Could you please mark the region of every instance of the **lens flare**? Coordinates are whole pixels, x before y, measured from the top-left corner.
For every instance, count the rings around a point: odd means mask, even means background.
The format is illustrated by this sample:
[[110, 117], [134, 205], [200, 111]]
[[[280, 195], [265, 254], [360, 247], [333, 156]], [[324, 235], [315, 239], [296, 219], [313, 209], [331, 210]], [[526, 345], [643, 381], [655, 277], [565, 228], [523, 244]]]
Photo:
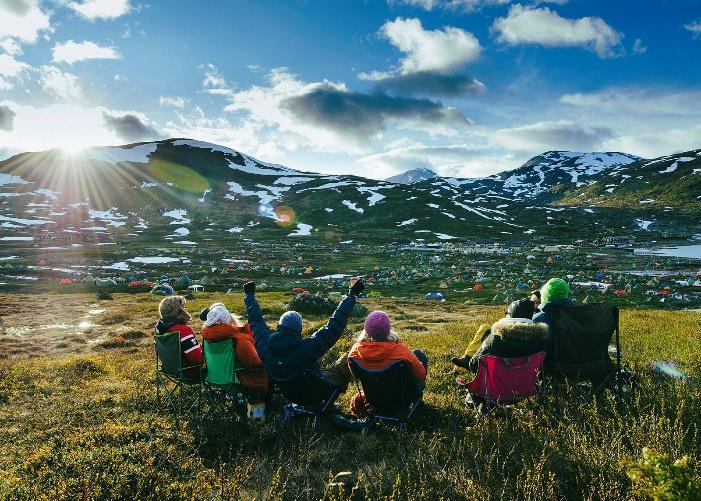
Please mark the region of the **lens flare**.
[[190, 168], [183, 165], [168, 161], [159, 159], [150, 161], [149, 168], [150, 173], [154, 179], [163, 183], [170, 183], [176, 188], [192, 193], [201, 193], [210, 188], [209, 182], [202, 175]]
[[296, 221], [296, 216], [295, 212], [291, 207], [283, 205], [284, 206], [279, 206], [275, 209], [276, 221], [279, 226], [284, 227], [288, 227], [293, 225]]

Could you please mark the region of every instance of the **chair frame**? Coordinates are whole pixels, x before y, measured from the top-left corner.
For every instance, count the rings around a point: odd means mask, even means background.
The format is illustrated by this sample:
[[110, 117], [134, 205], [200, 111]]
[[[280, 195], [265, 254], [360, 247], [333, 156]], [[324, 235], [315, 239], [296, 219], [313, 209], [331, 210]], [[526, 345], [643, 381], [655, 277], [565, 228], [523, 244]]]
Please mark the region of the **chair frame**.
[[[187, 414], [195, 410], [195, 415], [199, 419], [201, 415], [202, 391], [202, 373], [203, 365], [182, 366], [182, 354], [180, 344], [180, 335], [177, 331], [172, 333], [156, 334], [156, 336], [178, 336], [178, 360], [177, 375], [166, 372], [163, 367], [163, 363], [158, 348], [157, 338], [154, 338], [156, 395], [159, 408], [161, 404], [161, 387], [163, 388], [163, 392], [173, 413], [178, 417], [182, 414]], [[185, 406], [181, 405], [185, 398], [185, 388], [197, 385], [196, 395], [188, 399]], [[196, 379], [184, 376], [184, 372], [193, 369], [197, 369], [200, 376]]]
[[[507, 408], [536, 396], [542, 401], [547, 394], [547, 387], [545, 375], [545, 352], [541, 351], [533, 354], [522, 357], [499, 357], [492, 355], [484, 355], [480, 357], [478, 371], [470, 382], [463, 383], [459, 383], [460, 387], [466, 391], [465, 400], [467, 405], [471, 405], [480, 418], [488, 416], [497, 408]], [[482, 362], [486, 357], [504, 360], [508, 366], [514, 360], [527, 358], [529, 362], [532, 357], [543, 354], [543, 358], [538, 368], [537, 380], [534, 386], [535, 391], [531, 394], [510, 399], [500, 399], [490, 398], [488, 394], [483, 396], [477, 394], [471, 390], [470, 385], [479, 377], [487, 377], [489, 368]], [[486, 410], [480, 410], [480, 404], [485, 403]], [[540, 390], [536, 387], [540, 384]], [[480, 370], [484, 371], [483, 375]]]
[[206, 345], [229, 342], [232, 346], [232, 354], [234, 361], [234, 382], [226, 384], [220, 384], [209, 381], [206, 375], [203, 381], [203, 386], [204, 394], [209, 408], [202, 418], [203, 420], [208, 419], [216, 415], [226, 421], [231, 421], [233, 416], [243, 417], [246, 413], [245, 406], [251, 393], [238, 381], [237, 373], [242, 372], [259, 372], [264, 370], [262, 367], [258, 368], [237, 368], [235, 364], [236, 358], [236, 342], [234, 338], [213, 342], [203, 341], [203, 348], [206, 363]]
[[[423, 401], [423, 392], [419, 392], [418, 397], [408, 402], [406, 413], [387, 413], [370, 405], [370, 410], [366, 422], [368, 427], [372, 428], [379, 422], [387, 423], [398, 426], [399, 432], [403, 432], [407, 424]], [[381, 370], [372, 370], [364, 367], [355, 359], [349, 359], [349, 364], [352, 375], [353, 374], [358, 391], [366, 400], [369, 404], [362, 382], [362, 372], [373, 374], [379, 374], [386, 373], [398, 366], [405, 371], [411, 371], [408, 363], [403, 360], [397, 360], [393, 362], [387, 367]], [[398, 390], [402, 393], [402, 387]]]
[[[616, 397], [622, 396], [622, 389], [621, 372], [622, 360], [620, 340], [620, 309], [614, 305], [615, 317], [615, 326], [614, 330], [616, 350], [615, 365], [612, 361], [612, 370], [606, 373], [603, 371], [586, 373], [570, 374], [561, 368], [557, 367], [559, 363], [558, 356], [558, 343], [554, 340], [558, 334], [556, 329], [557, 323], [557, 319], [560, 313], [559, 308], [554, 308], [553, 315], [553, 328], [552, 332], [553, 344], [552, 359], [548, 361], [552, 373], [557, 373], [564, 377], [566, 380], [578, 382], [581, 378], [589, 379], [592, 384], [592, 389], [591, 393], [595, 395], [601, 392], [608, 384], [612, 378], [615, 378], [616, 386]], [[588, 399], [584, 389], [580, 388], [579, 384], [574, 384], [573, 386], [584, 401]], [[605, 373], [605, 377], [595, 386], [590, 377]]]
[[[329, 411], [333, 406], [341, 393], [341, 389], [331, 383], [314, 371], [309, 370], [305, 370], [286, 379], [273, 379], [271, 376], [270, 380], [274, 383], [278, 390], [289, 402], [283, 406], [282, 418], [282, 422], [286, 423], [292, 418], [296, 416], [302, 416], [308, 419], [312, 419], [312, 429], [316, 431], [321, 417]], [[285, 383], [288, 383], [299, 377], [312, 377], [323, 381], [334, 389], [322, 400], [317, 407], [313, 407], [296, 403], [291, 400], [287, 395], [283, 387]]]

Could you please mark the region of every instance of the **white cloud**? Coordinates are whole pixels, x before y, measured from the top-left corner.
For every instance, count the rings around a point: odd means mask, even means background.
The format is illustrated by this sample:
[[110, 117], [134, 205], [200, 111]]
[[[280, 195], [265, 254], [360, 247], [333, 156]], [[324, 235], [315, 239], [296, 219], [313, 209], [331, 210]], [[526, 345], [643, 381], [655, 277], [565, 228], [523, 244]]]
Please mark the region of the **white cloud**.
[[231, 88], [216, 66], [210, 63], [208, 63], [200, 67], [204, 70], [205, 76], [202, 82], [202, 87], [205, 93], [215, 95], [228, 95], [232, 92]]
[[160, 106], [170, 106], [178, 108], [184, 108], [186, 101], [183, 97], [177, 96], [172, 97], [164, 96], [160, 96], [159, 101]]
[[7, 54], [12, 56], [16, 56], [21, 55], [23, 51], [20, 43], [14, 39], [8, 38], [0, 41], [0, 48]]
[[[420, 8], [429, 11], [436, 9], [471, 12], [486, 7], [510, 4], [513, 0], [388, 0], [389, 5], [403, 5]], [[568, 0], [534, 0], [534, 5], [546, 3], [562, 5], [568, 3]]]
[[656, 130], [651, 126], [649, 132], [639, 133], [632, 132], [631, 134], [617, 137], [605, 142], [605, 146], [608, 150], [629, 152], [643, 157], [652, 158], [664, 155], [696, 149], [701, 145], [701, 125], [693, 125], [687, 127], [667, 128]]
[[70, 64], [80, 61], [95, 59], [120, 59], [121, 56], [114, 47], [104, 47], [90, 41], [76, 42], [70, 40], [64, 43], [59, 43], [55, 44], [52, 50], [54, 63], [63, 62]]
[[32, 67], [26, 63], [17, 60], [9, 54], [0, 54], [0, 90], [9, 90], [13, 88], [15, 83], [23, 78], [23, 77]]
[[493, 132], [491, 139], [501, 147], [511, 150], [525, 151], [532, 153], [540, 153], [546, 150], [564, 150], [589, 151], [601, 149], [605, 141], [609, 140], [615, 137], [614, 131], [608, 127], [593, 126], [566, 120], [558, 121], [545, 121], [508, 128], [500, 129]]
[[386, 22], [379, 31], [393, 45], [406, 55], [400, 61], [400, 73], [405, 74], [421, 72], [436, 72], [445, 73], [454, 71], [475, 60], [479, 57], [482, 48], [477, 38], [471, 33], [455, 27], [446, 27], [441, 30], [428, 30], [424, 29], [419, 19], [409, 19], [397, 18], [396, 20]]
[[623, 114], [628, 114], [688, 115], [701, 116], [701, 110], [689, 104], [701, 102], [701, 91], [695, 90], [664, 91], [645, 88], [620, 88], [616, 87], [592, 93], [580, 93], [566, 94], [560, 97], [560, 102], [567, 105], [575, 106], [584, 110], [595, 110], [599, 113], [604, 112], [616, 115]]
[[11, 38], [16, 39], [23, 43], [35, 43], [38, 37], [41, 32], [50, 32], [51, 30], [49, 14], [43, 11], [39, 5], [38, 0], [15, 0], [11, 1], [0, 1], [0, 41]]
[[58, 68], [54, 66], [44, 65], [39, 68], [40, 75], [39, 82], [42, 88], [48, 93], [63, 99], [78, 99], [81, 94], [81, 89], [76, 76], [70, 73], [63, 72]]
[[569, 19], [561, 17], [557, 13], [546, 7], [538, 8], [527, 7], [517, 4], [510, 8], [507, 17], [495, 19], [492, 29], [498, 36], [498, 41], [511, 45], [533, 44], [548, 47], [584, 47], [595, 51], [599, 57], [604, 58], [614, 57], [622, 53], [621, 44], [622, 34], [618, 33], [602, 19], [598, 17], [585, 17], [577, 19]]
[[19, 104], [8, 101], [1, 101], [0, 105], [9, 106], [15, 114], [13, 127], [12, 131], [4, 132], [0, 129], [0, 144], [11, 145], [15, 152], [24, 151], [38, 151], [56, 147], [75, 148], [96, 145], [119, 144], [124, 143], [105, 127], [103, 117], [104, 108], [95, 108], [76, 105], [60, 104], [39, 107]]
[[134, 9], [130, 4], [129, 0], [84, 0], [80, 1], [71, 1], [66, 6], [71, 9], [84, 18], [91, 21], [99, 19], [105, 20], [117, 18], [130, 12]]
[[643, 45], [643, 43], [641, 39], [635, 39], [632, 51], [634, 55], [641, 55], [647, 52], [648, 48]]
[[693, 37], [696, 38], [701, 37], [701, 20], [697, 20], [686, 24], [685, 23], [683, 28], [692, 33]]

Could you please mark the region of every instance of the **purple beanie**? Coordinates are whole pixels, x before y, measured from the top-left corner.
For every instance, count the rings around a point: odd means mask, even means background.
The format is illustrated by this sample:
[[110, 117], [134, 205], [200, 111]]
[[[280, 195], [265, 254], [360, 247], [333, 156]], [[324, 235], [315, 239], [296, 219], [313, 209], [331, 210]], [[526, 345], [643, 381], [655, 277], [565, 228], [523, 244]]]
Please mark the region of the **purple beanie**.
[[364, 326], [365, 331], [368, 336], [369, 337], [376, 340], [384, 340], [389, 336], [391, 327], [391, 321], [389, 316], [383, 311], [374, 311], [368, 315], [365, 321]]

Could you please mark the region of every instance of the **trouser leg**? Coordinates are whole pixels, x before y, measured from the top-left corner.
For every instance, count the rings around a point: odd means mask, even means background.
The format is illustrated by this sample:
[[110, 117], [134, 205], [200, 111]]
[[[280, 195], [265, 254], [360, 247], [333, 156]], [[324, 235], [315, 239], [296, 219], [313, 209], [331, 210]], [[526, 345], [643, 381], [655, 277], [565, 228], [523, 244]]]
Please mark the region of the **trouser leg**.
[[[413, 352], [418, 359], [424, 366], [428, 373], [428, 361], [427, 357], [424, 352], [418, 349], [414, 349]], [[418, 389], [422, 394], [425, 387], [425, 381], [418, 382]]]
[[345, 391], [352, 377], [348, 364], [348, 353], [345, 353], [328, 367], [321, 370], [321, 372], [325, 378], [340, 388]]

